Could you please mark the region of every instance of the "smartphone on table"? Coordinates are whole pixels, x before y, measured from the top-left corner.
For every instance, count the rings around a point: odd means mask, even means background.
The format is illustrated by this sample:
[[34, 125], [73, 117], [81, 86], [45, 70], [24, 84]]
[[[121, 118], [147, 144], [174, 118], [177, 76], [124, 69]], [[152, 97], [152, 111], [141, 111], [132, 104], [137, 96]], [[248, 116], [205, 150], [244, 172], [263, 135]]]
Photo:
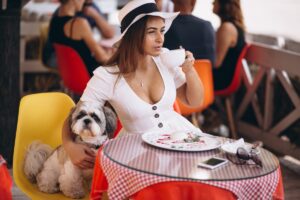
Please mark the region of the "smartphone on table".
[[210, 158], [204, 161], [198, 163], [198, 167], [202, 167], [210, 169], [214, 169], [224, 165], [228, 162], [228, 160], [223, 158], [213, 157], [211, 158]]

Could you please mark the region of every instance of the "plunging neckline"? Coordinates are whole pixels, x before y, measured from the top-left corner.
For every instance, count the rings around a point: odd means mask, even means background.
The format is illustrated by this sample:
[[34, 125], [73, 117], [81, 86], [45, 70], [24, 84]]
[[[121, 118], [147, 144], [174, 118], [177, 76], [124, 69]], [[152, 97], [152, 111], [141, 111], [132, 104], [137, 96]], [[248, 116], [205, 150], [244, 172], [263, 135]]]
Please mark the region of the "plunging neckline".
[[158, 101], [154, 103], [150, 103], [141, 98], [134, 90], [126, 80], [123, 75], [122, 77], [121, 75], [121, 77], [125, 83], [126, 87], [128, 87], [130, 92], [134, 94], [133, 95], [137, 97], [137, 99], [143, 103], [151, 106], [159, 104], [163, 99], [165, 95], [166, 90], [166, 86], [164, 76], [163, 76], [160, 68], [155, 59], [152, 57], [153, 60], [163, 82], [163, 85], [164, 89], [163, 93]]

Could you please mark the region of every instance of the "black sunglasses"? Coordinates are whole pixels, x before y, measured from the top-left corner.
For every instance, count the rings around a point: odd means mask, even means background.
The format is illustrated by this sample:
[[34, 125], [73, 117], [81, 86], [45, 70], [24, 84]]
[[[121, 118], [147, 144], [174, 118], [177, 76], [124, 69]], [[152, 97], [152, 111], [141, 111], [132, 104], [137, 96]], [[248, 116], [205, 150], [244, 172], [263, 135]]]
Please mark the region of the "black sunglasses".
[[254, 150], [250, 150], [250, 152], [248, 152], [245, 148], [241, 147], [240, 146], [237, 150], [237, 153], [234, 155], [227, 154], [226, 157], [227, 155], [228, 161], [229, 159], [232, 163], [241, 165], [244, 164], [248, 164], [247, 161], [251, 160], [257, 165], [261, 167], [263, 166], [262, 161]]

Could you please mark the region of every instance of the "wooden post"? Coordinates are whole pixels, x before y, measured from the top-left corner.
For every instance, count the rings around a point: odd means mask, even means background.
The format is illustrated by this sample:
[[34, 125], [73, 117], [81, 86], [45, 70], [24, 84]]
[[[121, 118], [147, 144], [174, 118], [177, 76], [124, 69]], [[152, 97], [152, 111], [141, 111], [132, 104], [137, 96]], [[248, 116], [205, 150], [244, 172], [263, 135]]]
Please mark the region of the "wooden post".
[[7, 161], [10, 166], [12, 163], [13, 151], [17, 120], [20, 90], [19, 85], [19, 60], [20, 38], [20, 17], [21, 5], [25, 1], [10, 1], [0, 0], [1, 7], [0, 8], [0, 67], [1, 71], [0, 76], [0, 153]]

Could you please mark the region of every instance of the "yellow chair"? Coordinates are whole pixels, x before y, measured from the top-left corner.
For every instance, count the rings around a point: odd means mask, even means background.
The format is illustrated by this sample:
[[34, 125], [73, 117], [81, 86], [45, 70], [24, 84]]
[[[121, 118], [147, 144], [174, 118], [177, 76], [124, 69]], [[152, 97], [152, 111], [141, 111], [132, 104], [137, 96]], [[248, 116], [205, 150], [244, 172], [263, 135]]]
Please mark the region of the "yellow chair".
[[[35, 184], [32, 184], [28, 181], [23, 172], [23, 162], [26, 149], [33, 140], [39, 140], [44, 143], [48, 144], [54, 148], [62, 143], [62, 139], [61, 134], [63, 123], [69, 113], [71, 108], [75, 105], [72, 99], [64, 93], [52, 92], [54, 93], [43, 93], [28, 95], [22, 98], [20, 103], [18, 121], [15, 141], [13, 163], [13, 175], [16, 185], [29, 197], [34, 200], [65, 200], [70, 198], [65, 197], [62, 193], [50, 194], [40, 192]], [[85, 199], [89, 199], [87, 194]]]
[[199, 60], [195, 60], [194, 66], [196, 70], [198, 75], [202, 82], [204, 90], [204, 96], [203, 103], [195, 107], [191, 107], [183, 103], [178, 99], [177, 98], [176, 102], [182, 115], [187, 116], [192, 115], [192, 121], [194, 125], [198, 126], [198, 121], [196, 118], [196, 113], [201, 112], [212, 104], [214, 100], [214, 94], [213, 79], [211, 62], [209, 60], [203, 59], [197, 59]]

